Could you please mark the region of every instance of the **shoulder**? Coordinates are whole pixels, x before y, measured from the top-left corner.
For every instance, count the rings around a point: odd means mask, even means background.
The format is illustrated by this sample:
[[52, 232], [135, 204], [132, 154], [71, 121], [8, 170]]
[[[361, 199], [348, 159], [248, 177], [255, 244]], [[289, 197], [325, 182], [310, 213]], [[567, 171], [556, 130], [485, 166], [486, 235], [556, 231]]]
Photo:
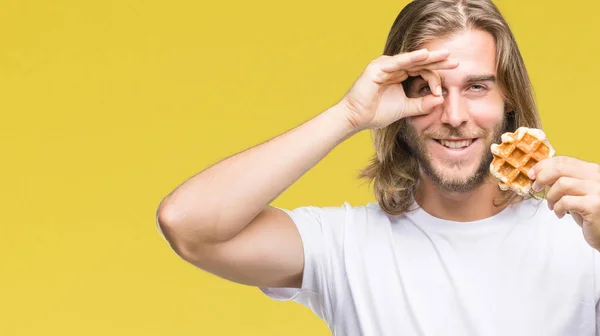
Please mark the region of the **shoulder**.
[[279, 208], [285, 212], [293, 219], [300, 221], [317, 221], [324, 225], [326, 223], [335, 225], [348, 224], [365, 224], [366, 222], [385, 221], [390, 221], [390, 216], [382, 210], [380, 206], [376, 203], [368, 203], [361, 205], [352, 205], [345, 201], [341, 206], [302, 206], [289, 210]]
[[[571, 215], [567, 214], [562, 218], [558, 218], [554, 212], [548, 208], [548, 203], [545, 199], [541, 200], [529, 201], [521, 206], [522, 213], [521, 218], [530, 218], [532, 225], [535, 229], [535, 236], [531, 237], [538, 242], [531, 245], [542, 246], [545, 254], [552, 262], [553, 265], [559, 265], [558, 269], [568, 273], [572, 273], [572, 277], [589, 276], [597, 285], [596, 299], [600, 298], [600, 252], [590, 246], [585, 239], [582, 229]], [[533, 213], [533, 215], [525, 216], [526, 213]]]
[[575, 232], [580, 229], [574, 219], [569, 215], [567, 215], [562, 218], [558, 218], [554, 212], [549, 208], [548, 203], [545, 199], [527, 199], [516, 205], [514, 212], [518, 219], [523, 220], [529, 220], [546, 225], [548, 227], [563, 229]]
[[588, 254], [594, 251], [586, 242], [583, 235], [582, 229], [577, 223], [571, 215], [567, 214], [563, 218], [559, 218], [548, 206], [548, 202], [544, 199], [531, 199], [524, 201], [517, 205], [515, 213], [516, 219], [520, 221], [525, 225], [532, 225], [539, 239], [546, 239], [556, 250], [556, 248], [568, 251]]
[[310, 205], [298, 207], [290, 210], [280, 209], [286, 212], [291, 218], [298, 228], [302, 236], [335, 241], [342, 245], [345, 238], [354, 237], [360, 237], [365, 238], [388, 227], [393, 218], [382, 210], [377, 203], [368, 203], [361, 205], [353, 205], [348, 202], [344, 202], [341, 206], [314, 206]]

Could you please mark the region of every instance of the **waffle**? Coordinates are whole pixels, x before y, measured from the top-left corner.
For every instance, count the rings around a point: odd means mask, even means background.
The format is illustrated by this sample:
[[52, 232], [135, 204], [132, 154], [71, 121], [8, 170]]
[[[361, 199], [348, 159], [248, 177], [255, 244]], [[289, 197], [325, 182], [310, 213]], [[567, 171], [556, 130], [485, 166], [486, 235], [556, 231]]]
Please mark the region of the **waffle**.
[[519, 127], [514, 133], [506, 132], [501, 137], [502, 144], [491, 144], [491, 151], [494, 157], [490, 167], [490, 172], [499, 182], [500, 189], [505, 190], [511, 190], [522, 196], [526, 195], [530, 192], [533, 181], [527, 175], [528, 170], [534, 166], [537, 162], [555, 155], [555, 150], [550, 144], [543, 130], [524, 127]]

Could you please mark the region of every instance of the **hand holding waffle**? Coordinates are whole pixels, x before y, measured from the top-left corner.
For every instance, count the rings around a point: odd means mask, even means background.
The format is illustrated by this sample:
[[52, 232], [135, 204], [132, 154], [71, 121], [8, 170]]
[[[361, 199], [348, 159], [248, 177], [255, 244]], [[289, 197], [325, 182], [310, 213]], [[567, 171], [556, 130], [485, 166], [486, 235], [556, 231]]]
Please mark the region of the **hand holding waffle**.
[[533, 181], [528, 175], [529, 170], [539, 162], [555, 155], [555, 151], [547, 139], [545, 133], [539, 129], [533, 129], [525, 127], [520, 127], [513, 133], [508, 132], [502, 135], [501, 140], [502, 144], [492, 144], [491, 149], [494, 158], [490, 166], [490, 173], [498, 179], [500, 189], [505, 190], [510, 189], [520, 195], [523, 196], [531, 192]]
[[531, 170], [529, 176], [535, 180], [533, 186], [534, 190], [543, 190], [546, 186], [550, 187], [547, 194], [547, 199], [550, 209], [554, 211], [559, 218], [563, 218], [566, 213], [570, 213], [583, 230], [586, 241], [593, 247], [600, 250], [600, 165], [565, 156], [560, 156], [547, 159], [536, 164]]
[[537, 192], [542, 190], [546, 187], [550, 187], [547, 194], [547, 201], [550, 208], [560, 219], [569, 213], [582, 228], [585, 240], [594, 248], [600, 250], [600, 165], [565, 156], [555, 156], [555, 152], [542, 130], [521, 127], [513, 133], [506, 133], [502, 135], [502, 143], [492, 145], [491, 150], [494, 156], [494, 160], [490, 166], [490, 171], [498, 180], [500, 188], [504, 190], [510, 189], [521, 195], [529, 194], [530, 190]]

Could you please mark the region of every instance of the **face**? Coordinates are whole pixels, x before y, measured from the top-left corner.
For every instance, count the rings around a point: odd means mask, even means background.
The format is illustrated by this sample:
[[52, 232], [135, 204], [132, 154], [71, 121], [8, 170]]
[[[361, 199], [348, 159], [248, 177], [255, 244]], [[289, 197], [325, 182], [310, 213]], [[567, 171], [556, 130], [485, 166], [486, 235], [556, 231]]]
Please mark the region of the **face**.
[[[444, 103], [435, 107], [429, 114], [406, 119], [403, 128], [399, 133], [418, 160], [423, 178], [428, 178], [441, 189], [450, 192], [466, 192], [474, 189], [481, 185], [489, 175], [489, 166], [493, 158], [490, 149], [491, 144], [499, 141], [501, 134], [505, 131], [504, 104], [500, 87], [496, 81], [495, 44], [493, 37], [486, 32], [471, 30], [443, 40], [436, 40], [423, 45], [430, 50], [445, 49], [450, 50], [450, 57], [458, 60], [459, 66], [454, 69], [437, 71], [441, 78], [444, 97]], [[410, 82], [406, 92], [409, 97], [416, 97], [430, 94], [428, 84], [420, 77]]]

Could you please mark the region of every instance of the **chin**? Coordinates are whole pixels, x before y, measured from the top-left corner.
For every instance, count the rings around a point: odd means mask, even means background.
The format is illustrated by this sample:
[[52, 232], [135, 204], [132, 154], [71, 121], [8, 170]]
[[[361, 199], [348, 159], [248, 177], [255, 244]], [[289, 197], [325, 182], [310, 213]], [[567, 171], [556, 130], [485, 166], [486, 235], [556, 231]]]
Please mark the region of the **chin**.
[[489, 164], [487, 158], [483, 158], [475, 161], [455, 161], [437, 160], [428, 164], [422, 165], [424, 172], [435, 185], [442, 190], [449, 192], [469, 192], [476, 189], [484, 183], [489, 171]]
[[478, 166], [472, 163], [467, 164], [458, 164], [452, 165], [444, 164], [446, 165], [439, 164], [434, 170], [436, 175], [438, 175], [441, 180], [447, 182], [459, 183], [461, 182], [465, 183], [471, 179], [476, 175]]
[[[420, 135], [411, 127], [409, 126], [400, 132], [402, 139], [410, 149], [417, 161], [422, 174], [441, 190], [448, 192], [456, 192], [461, 193], [473, 191], [485, 183], [489, 176], [489, 166], [494, 158], [489, 147], [496, 137], [482, 130], [462, 133], [453, 136], [454, 132], [440, 130], [436, 132], [431, 131]], [[492, 133], [500, 134], [500, 127]]]

